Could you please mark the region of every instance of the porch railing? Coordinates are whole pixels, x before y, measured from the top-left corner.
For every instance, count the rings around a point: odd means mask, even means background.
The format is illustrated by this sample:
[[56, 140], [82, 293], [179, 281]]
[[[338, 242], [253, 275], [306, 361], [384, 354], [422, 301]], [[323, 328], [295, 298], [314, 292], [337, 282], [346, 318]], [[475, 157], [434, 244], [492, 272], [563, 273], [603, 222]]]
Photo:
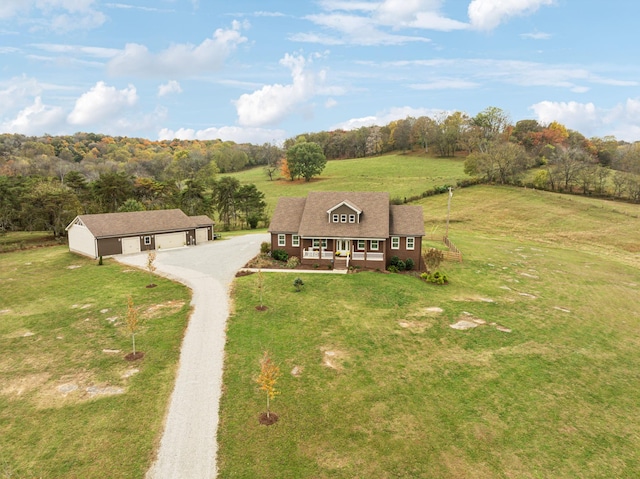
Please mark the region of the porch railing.
[[318, 250], [303, 250], [303, 259], [333, 259], [333, 251], [324, 250], [321, 252]]
[[[369, 261], [384, 261], [384, 254], [382, 253], [377, 253], [371, 252], [366, 254], [366, 259]], [[364, 261], [365, 259], [365, 253], [363, 252], [353, 252], [352, 254], [352, 258], [353, 260], [357, 260]]]

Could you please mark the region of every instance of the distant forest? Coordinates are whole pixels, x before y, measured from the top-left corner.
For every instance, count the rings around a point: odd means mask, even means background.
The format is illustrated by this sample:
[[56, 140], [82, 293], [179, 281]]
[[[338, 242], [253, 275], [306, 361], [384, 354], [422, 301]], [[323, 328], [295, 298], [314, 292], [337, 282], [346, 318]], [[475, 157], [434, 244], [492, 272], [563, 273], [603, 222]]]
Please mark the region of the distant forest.
[[[63, 136], [30, 137], [18, 134], [0, 134], [0, 232], [14, 230], [50, 230], [56, 235], [63, 235], [65, 226], [77, 214], [169, 208], [181, 208], [188, 214], [216, 215], [225, 228], [255, 227], [261, 222], [266, 224], [264, 196], [254, 185], [240, 185], [238, 181], [223, 174], [261, 166], [271, 180], [279, 178], [286, 150], [302, 139], [319, 144], [328, 160], [376, 156], [394, 151], [421, 152], [435, 156], [465, 158], [465, 172], [480, 181], [530, 186], [555, 191], [577, 193], [640, 202], [640, 143], [620, 142], [613, 137], [589, 138], [556, 122], [544, 126], [535, 120], [522, 120], [512, 125], [507, 112], [491, 106], [473, 117], [457, 112], [436, 118], [426, 117], [400, 119], [383, 126], [370, 126], [348, 131], [342, 130], [308, 133], [286, 140], [282, 146], [243, 144], [219, 140], [184, 140], [160, 141], [86, 133]], [[536, 174], [527, 174], [534, 167]]]

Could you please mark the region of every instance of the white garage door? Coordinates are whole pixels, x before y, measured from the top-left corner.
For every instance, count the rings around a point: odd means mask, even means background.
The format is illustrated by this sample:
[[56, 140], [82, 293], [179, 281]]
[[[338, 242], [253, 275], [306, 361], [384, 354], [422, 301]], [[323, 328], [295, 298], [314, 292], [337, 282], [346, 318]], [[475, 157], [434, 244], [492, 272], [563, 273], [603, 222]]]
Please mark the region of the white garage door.
[[199, 244], [203, 243], [208, 241], [208, 229], [206, 228], [200, 228], [196, 230], [196, 243]]
[[180, 232], [176, 233], [171, 233], [156, 235], [156, 249], [165, 249], [181, 247], [186, 244], [186, 232]]
[[140, 241], [139, 237], [130, 237], [128, 238], [122, 238], [122, 253], [125, 254], [137, 253], [141, 251], [140, 246]]

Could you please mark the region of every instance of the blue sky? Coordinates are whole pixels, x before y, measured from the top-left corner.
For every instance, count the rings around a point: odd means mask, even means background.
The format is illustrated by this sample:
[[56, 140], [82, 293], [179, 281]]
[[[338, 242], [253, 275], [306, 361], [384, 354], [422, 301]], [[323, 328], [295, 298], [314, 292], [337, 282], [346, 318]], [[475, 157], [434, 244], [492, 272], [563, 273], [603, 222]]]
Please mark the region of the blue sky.
[[378, 124], [409, 116], [437, 116], [460, 110], [472, 116], [492, 105], [507, 111], [513, 122], [534, 118], [545, 124], [555, 120], [590, 137], [610, 135], [629, 141], [640, 140], [640, 35], [637, 23], [640, 16], [640, 2], [629, 0], [332, 0], [213, 1], [195, 0], [0, 0], [0, 132], [32, 134], [70, 134], [81, 131], [154, 139], [220, 139], [255, 143], [278, 142], [301, 133]]

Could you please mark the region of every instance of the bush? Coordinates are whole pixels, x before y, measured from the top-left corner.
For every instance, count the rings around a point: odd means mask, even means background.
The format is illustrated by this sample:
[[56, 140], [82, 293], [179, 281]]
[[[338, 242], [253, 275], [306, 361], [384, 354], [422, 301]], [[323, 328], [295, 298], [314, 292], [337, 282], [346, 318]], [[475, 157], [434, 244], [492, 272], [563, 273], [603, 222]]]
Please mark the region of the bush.
[[300, 278], [296, 278], [293, 283], [293, 285], [296, 289], [296, 292], [300, 292], [304, 284], [303, 280]]
[[397, 273], [398, 271], [398, 270], [397, 266], [393, 265], [389, 265], [386, 270], [392, 273]]
[[406, 264], [404, 261], [400, 260], [398, 256], [393, 256], [390, 261], [390, 268], [391, 266], [395, 268], [394, 272], [403, 271], [406, 269]]
[[431, 271], [433, 269], [437, 269], [441, 263], [444, 259], [444, 252], [440, 250], [434, 248], [430, 248], [424, 255], [424, 259], [427, 271]]
[[288, 258], [287, 262], [286, 267], [292, 269], [296, 268], [300, 263], [300, 262], [299, 258], [295, 256], [292, 256]]
[[422, 279], [428, 282], [439, 285], [443, 285], [449, 283], [446, 274], [436, 271], [432, 273], [423, 273], [420, 275]]
[[407, 271], [409, 271], [413, 269], [415, 265], [414, 260], [411, 258], [407, 258], [405, 262], [405, 266]]
[[279, 261], [286, 262], [288, 259], [288, 253], [284, 250], [281, 249], [277, 249], [272, 251], [272, 258]]
[[260, 251], [262, 254], [266, 254], [270, 252], [271, 246], [269, 242], [262, 242], [261, 244]]

